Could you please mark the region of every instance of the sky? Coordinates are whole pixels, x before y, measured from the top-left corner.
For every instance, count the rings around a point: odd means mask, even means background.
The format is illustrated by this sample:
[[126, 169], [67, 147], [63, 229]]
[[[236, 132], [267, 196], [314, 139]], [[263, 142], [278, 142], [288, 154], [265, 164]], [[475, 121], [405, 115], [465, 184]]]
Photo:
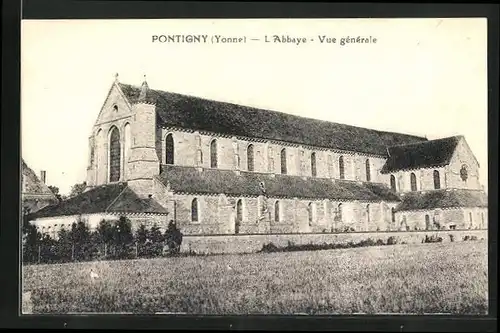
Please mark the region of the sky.
[[[72, 185], [85, 181], [88, 161], [88, 138], [117, 72], [121, 82], [140, 86], [145, 76], [150, 88], [180, 93], [278, 111], [313, 118], [381, 130], [418, 135], [432, 139], [463, 134], [480, 164], [480, 180], [487, 190], [487, 51], [486, 18], [451, 19], [309, 19], [209, 20], [23, 20], [21, 28], [21, 155], [29, 166], [39, 175], [41, 170], [47, 170], [47, 184], [57, 186], [63, 194], [69, 193]], [[199, 35], [235, 37], [247, 37], [247, 43], [153, 43], [153, 35]], [[265, 35], [272, 40], [272, 35], [307, 38], [307, 43], [265, 43]], [[340, 45], [341, 38], [358, 36], [377, 38], [376, 43], [351, 44]], [[319, 43], [318, 36], [336, 37], [337, 43]]]

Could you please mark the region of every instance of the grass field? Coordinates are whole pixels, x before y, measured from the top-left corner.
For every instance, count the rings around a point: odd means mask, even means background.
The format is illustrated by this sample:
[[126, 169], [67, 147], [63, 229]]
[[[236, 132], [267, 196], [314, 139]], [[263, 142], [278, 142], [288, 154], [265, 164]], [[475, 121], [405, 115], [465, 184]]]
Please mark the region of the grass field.
[[[192, 314], [282, 314], [425, 313], [486, 314], [488, 304], [487, 241], [402, 245], [319, 251], [197, 257], [188, 257], [28, 266], [23, 267], [23, 291], [30, 291], [34, 313], [109, 312], [131, 312], [140, 313], [163, 312], [180, 312]], [[99, 280], [91, 282], [89, 272], [92, 267], [99, 275]]]

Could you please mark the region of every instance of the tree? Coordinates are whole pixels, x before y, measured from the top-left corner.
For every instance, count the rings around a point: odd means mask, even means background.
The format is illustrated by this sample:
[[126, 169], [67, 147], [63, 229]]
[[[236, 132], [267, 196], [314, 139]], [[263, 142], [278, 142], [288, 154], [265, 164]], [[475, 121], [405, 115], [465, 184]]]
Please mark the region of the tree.
[[158, 228], [157, 224], [154, 224], [152, 228], [149, 230], [148, 234], [148, 238], [154, 243], [159, 243], [163, 242], [164, 238], [159, 227]]
[[148, 240], [148, 232], [144, 224], [141, 224], [137, 230], [136, 231], [135, 236], [135, 240], [138, 251], [138, 256], [142, 256], [147, 254], [148, 253], [147, 248], [148, 250], [147, 238]]
[[55, 186], [51, 186], [53, 185], [47, 187], [51, 190], [51, 191], [56, 197], [60, 203], [63, 199], [64, 199], [60, 193], [59, 192], [59, 188]]
[[182, 243], [182, 240], [183, 236], [181, 232], [177, 227], [173, 220], [170, 220], [169, 223], [167, 230], [165, 232], [165, 240], [167, 244], [170, 254], [178, 254], [180, 251], [180, 247]]
[[40, 241], [40, 256], [41, 262], [48, 263], [55, 262], [53, 261], [58, 261], [57, 245], [57, 241], [56, 241], [47, 234], [43, 235], [43, 236]]
[[72, 186], [71, 189], [69, 196], [70, 198], [73, 197], [80, 195], [82, 193], [83, 193], [87, 186], [86, 182], [82, 182], [84, 183], [78, 183]]
[[124, 216], [121, 216], [115, 225], [113, 229], [113, 243], [115, 251], [114, 255], [120, 259], [129, 257], [131, 254], [130, 248], [131, 248], [134, 238], [131, 229], [131, 223], [129, 219]]
[[91, 256], [90, 246], [91, 244], [91, 235], [89, 227], [86, 221], [79, 217], [76, 222], [72, 224], [71, 232], [70, 237], [72, 241], [74, 248], [74, 259], [80, 260], [83, 259], [89, 259]]
[[111, 243], [113, 239], [113, 228], [114, 228], [111, 222], [103, 219], [104, 220], [101, 220], [98, 226], [96, 231], [100, 242], [105, 244], [107, 243]]
[[137, 230], [135, 235], [135, 239], [138, 244], [143, 244], [146, 242], [147, 238], [147, 230], [144, 224], [141, 224]]
[[148, 234], [148, 238], [151, 242], [151, 252], [150, 254], [154, 256], [159, 256], [161, 255], [163, 251], [163, 247], [164, 237], [161, 232], [160, 228], [155, 223], [154, 226], [149, 230]]
[[56, 251], [58, 259], [62, 261], [70, 261], [72, 257], [72, 248], [73, 244], [72, 240], [71, 233], [70, 231], [65, 229], [66, 228], [63, 228], [58, 231], [57, 247]]
[[38, 255], [38, 247], [42, 238], [41, 234], [37, 230], [36, 226], [30, 223], [31, 218], [30, 215], [30, 210], [26, 207], [24, 207], [23, 212], [22, 230], [23, 234], [23, 247], [22, 252], [23, 262], [36, 262]]
[[114, 225], [110, 221], [102, 219], [99, 224], [94, 234], [94, 238], [97, 244], [99, 244], [101, 254], [106, 258], [110, 252], [113, 242]]

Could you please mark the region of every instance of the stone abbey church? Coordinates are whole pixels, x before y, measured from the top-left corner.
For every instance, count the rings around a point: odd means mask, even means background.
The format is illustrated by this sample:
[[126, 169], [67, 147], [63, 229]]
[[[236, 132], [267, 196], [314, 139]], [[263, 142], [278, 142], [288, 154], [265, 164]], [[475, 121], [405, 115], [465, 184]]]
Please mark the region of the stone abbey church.
[[124, 214], [132, 221], [134, 229], [143, 223], [149, 226], [156, 224], [164, 229], [172, 219], [185, 235], [313, 233], [356, 231], [389, 231], [487, 228], [487, 198], [479, 181], [479, 164], [462, 135], [433, 140], [415, 136], [356, 127], [151, 89], [145, 81], [139, 86], [120, 83], [117, 78], [111, 87], [90, 135], [87, 174], [87, 190], [78, 196], [40, 210], [35, 214], [35, 223], [44, 232], [56, 234], [59, 228], [69, 227], [79, 216], [87, 220], [93, 229], [103, 219], [117, 219]]

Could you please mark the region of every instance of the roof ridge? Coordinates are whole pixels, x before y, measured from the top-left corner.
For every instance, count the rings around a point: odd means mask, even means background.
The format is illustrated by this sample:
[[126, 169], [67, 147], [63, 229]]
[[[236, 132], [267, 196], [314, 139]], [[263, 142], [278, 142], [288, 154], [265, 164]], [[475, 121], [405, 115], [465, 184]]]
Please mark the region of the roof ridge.
[[432, 143], [438, 141], [454, 138], [460, 139], [459, 138], [463, 137], [463, 135], [454, 135], [452, 136], [451, 136], [440, 138], [430, 140], [426, 139], [425, 141], [410, 143], [404, 144], [400, 144], [389, 146], [388, 147], [389, 149], [395, 147], [402, 147], [418, 145], [428, 143]]

